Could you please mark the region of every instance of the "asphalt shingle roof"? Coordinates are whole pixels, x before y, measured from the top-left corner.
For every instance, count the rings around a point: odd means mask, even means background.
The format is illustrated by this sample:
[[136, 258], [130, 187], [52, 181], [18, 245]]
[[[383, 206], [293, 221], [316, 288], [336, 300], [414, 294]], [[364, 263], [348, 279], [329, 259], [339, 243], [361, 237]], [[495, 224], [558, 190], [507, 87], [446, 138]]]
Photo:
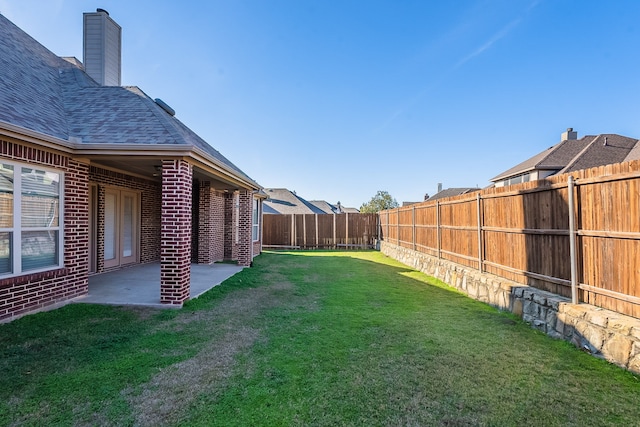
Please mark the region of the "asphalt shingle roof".
[[266, 213], [289, 214], [324, 214], [325, 212], [304, 199], [298, 196], [289, 190], [284, 188], [269, 188], [264, 190], [268, 197], [268, 199], [263, 202], [264, 207], [263, 212]]
[[[579, 139], [565, 140], [511, 168], [490, 180], [494, 182], [533, 170], [551, 170], [555, 173], [565, 173], [577, 170], [632, 160], [632, 151], [640, 156], [640, 151], [634, 149], [638, 144], [639, 140], [615, 134], [602, 134], [597, 136], [588, 135]], [[604, 143], [606, 137], [607, 145]]]
[[428, 198], [427, 201], [431, 201], [449, 197], [457, 196], [460, 195], [475, 192], [481, 190], [479, 188], [466, 187], [462, 188], [448, 188], [443, 190]]
[[137, 86], [124, 87], [100, 86], [75, 63], [56, 56], [0, 14], [0, 120], [18, 126], [51, 136], [84, 144], [172, 144], [201, 149], [215, 163], [220, 163], [240, 178], [258, 186], [250, 177], [175, 117], [168, 114]]

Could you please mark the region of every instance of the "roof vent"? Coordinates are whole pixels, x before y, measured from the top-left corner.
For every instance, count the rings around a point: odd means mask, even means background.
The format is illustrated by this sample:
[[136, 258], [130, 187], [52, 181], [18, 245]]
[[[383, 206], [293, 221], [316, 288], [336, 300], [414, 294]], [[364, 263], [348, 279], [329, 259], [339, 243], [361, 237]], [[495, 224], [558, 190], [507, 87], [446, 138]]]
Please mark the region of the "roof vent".
[[175, 116], [175, 110], [170, 107], [170, 106], [160, 99], [156, 97], [155, 102], [158, 105], [166, 112], [171, 116]]

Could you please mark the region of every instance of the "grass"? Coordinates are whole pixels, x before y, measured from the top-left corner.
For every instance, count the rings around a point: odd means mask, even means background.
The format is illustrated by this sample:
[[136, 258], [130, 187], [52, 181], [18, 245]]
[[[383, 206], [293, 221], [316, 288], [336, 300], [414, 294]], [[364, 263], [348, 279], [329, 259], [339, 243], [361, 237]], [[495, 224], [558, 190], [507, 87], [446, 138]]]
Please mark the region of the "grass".
[[435, 280], [372, 251], [267, 252], [256, 259], [253, 265], [179, 310], [136, 309], [73, 304], [55, 311], [28, 316], [0, 327], [0, 425], [238, 425], [439, 425], [446, 426], [491, 425], [597, 426], [637, 425], [640, 383], [635, 375], [537, 332], [513, 316], [463, 296]]

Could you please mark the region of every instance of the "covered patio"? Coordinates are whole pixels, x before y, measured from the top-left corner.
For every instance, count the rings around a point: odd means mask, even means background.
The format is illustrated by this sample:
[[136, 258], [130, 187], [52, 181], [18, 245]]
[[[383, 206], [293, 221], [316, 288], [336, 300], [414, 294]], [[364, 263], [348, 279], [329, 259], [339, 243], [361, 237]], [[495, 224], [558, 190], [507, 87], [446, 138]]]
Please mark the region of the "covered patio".
[[[169, 304], [160, 304], [160, 262], [155, 263], [140, 264], [115, 271], [92, 275], [89, 279], [89, 288], [88, 295], [77, 299], [76, 303], [87, 303], [117, 305], [127, 305], [150, 306], [161, 308], [175, 308], [180, 306]], [[210, 289], [218, 285], [244, 268], [235, 264], [221, 263], [213, 264], [191, 264], [190, 299], [194, 299]]]

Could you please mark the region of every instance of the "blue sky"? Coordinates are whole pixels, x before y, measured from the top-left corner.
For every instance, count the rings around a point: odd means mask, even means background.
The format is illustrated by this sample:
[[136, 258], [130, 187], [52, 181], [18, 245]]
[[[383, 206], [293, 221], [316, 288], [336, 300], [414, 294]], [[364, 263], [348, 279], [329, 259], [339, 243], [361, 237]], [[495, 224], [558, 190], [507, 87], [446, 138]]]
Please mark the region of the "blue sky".
[[558, 142], [566, 127], [573, 127], [580, 136], [611, 132], [640, 139], [640, 1], [552, 0], [362, 1], [262, 0], [236, 1], [0, 0], [0, 12], [57, 55], [82, 57], [82, 13], [104, 7], [123, 29], [123, 85], [137, 85], [152, 98], [161, 98], [177, 111], [176, 116], [263, 186], [289, 188], [308, 200], [320, 199], [358, 208], [379, 190], [387, 191], [399, 201], [421, 201], [425, 193], [434, 194], [440, 181], [446, 187], [487, 186], [491, 177]]

